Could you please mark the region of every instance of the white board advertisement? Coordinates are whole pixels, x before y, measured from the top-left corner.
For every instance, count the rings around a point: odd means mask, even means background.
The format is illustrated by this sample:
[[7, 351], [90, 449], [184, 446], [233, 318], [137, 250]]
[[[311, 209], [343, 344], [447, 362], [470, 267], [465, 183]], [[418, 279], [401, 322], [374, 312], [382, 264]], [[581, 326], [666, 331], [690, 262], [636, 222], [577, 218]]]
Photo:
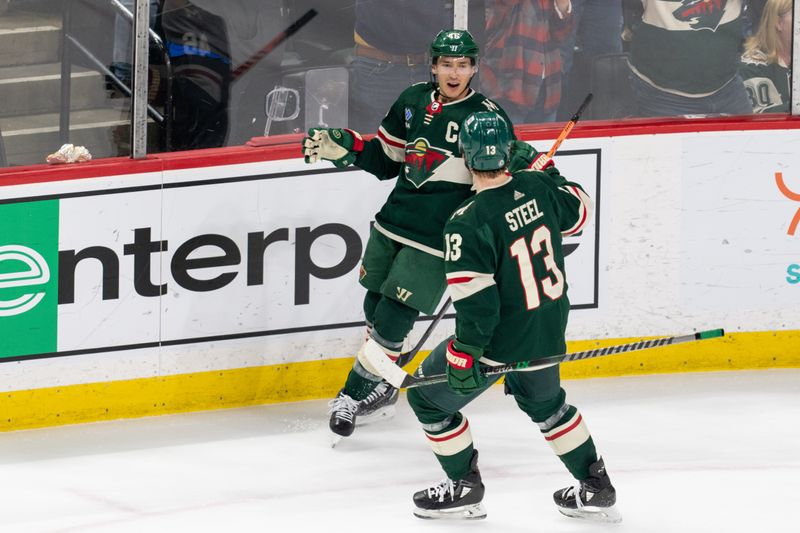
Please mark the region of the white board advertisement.
[[[358, 266], [374, 216], [394, 185], [356, 169], [339, 171], [326, 164], [308, 166], [294, 159], [253, 164], [210, 166], [134, 175], [4, 187], [0, 210], [0, 385], [5, 390], [347, 357], [353, 356], [363, 336], [362, 290], [357, 281]], [[573, 309], [567, 334], [569, 340], [683, 333], [715, 327], [745, 331], [798, 328], [797, 305], [800, 298], [800, 168], [792, 131], [694, 133], [567, 140], [556, 158], [563, 175], [582, 184], [596, 204], [594, 219], [581, 236], [565, 240], [566, 267]], [[425, 347], [429, 347], [452, 331], [453, 321], [447, 318]], [[421, 319], [410, 338], [412, 345], [430, 322]]]
[[[382, 182], [355, 168], [335, 172], [329, 165], [303, 166], [292, 160], [284, 165], [212, 167], [164, 172], [163, 181], [132, 176], [129, 183], [119, 176], [85, 181], [83, 189], [71, 182], [63, 193], [46, 191], [36, 184], [34, 195], [26, 195], [23, 187], [14, 188], [18, 199], [8, 198], [0, 207], [13, 217], [36, 218], [40, 222], [25, 229], [9, 227], [0, 244], [21, 246], [35, 254], [37, 248], [47, 249], [41, 262], [51, 273], [37, 308], [0, 318], [6, 331], [25, 332], [25, 343], [3, 335], [0, 349], [4, 362], [69, 356], [93, 358], [93, 368], [105, 368], [107, 360], [127, 370], [116, 378], [148, 376], [160, 371], [177, 372], [352, 356], [361, 338], [363, 289], [357, 283], [357, 271], [372, 221], [395, 182]], [[598, 307], [598, 224], [565, 242], [571, 301], [576, 308]], [[600, 149], [564, 153], [560, 160], [596, 200], [600, 193]], [[27, 287], [6, 288], [2, 300], [14, 302], [25, 296]]]

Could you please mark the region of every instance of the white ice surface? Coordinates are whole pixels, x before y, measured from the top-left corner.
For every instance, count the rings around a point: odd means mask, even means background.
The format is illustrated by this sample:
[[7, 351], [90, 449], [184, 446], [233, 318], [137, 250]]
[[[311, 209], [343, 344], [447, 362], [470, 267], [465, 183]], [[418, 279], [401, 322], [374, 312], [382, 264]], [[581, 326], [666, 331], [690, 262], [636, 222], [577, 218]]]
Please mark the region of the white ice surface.
[[487, 520], [468, 522], [419, 520], [411, 515], [411, 494], [443, 477], [402, 394], [395, 420], [366, 426], [331, 450], [324, 400], [0, 434], [0, 532], [340, 532], [344, 533], [411, 532], [636, 532], [770, 533], [800, 532], [800, 370], [769, 370], [614, 378], [565, 382], [569, 401], [582, 410], [616, 487], [623, 523], [616, 525], [593, 524], [561, 516], [552, 504], [551, 492], [573, 482], [533, 425], [498, 386], [465, 409], [472, 427], [486, 491]]

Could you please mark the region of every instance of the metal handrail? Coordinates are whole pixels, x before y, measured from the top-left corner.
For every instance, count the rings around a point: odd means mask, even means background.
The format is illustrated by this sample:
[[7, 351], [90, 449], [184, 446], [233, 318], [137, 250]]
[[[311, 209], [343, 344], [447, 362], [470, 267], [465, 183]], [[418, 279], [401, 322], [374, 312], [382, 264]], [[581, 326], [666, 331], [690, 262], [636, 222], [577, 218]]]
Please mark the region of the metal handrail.
[[[71, 33], [72, 10], [75, 0], [68, 0], [64, 5], [62, 16], [62, 37], [61, 82], [59, 133], [61, 145], [69, 141], [70, 104], [71, 96], [72, 50], [76, 50], [80, 52], [119, 89], [128, 97], [132, 97], [132, 89], [119, 78]], [[148, 115], [165, 128], [165, 151], [171, 151], [173, 93], [173, 77], [172, 64], [166, 47], [160, 36], [154, 31], [148, 28], [149, 38], [160, 50], [166, 70], [166, 91], [163, 115], [151, 105], [147, 104]], [[117, 0], [109, 0], [109, 5], [119, 14], [133, 25], [133, 13]], [[133, 106], [131, 106], [131, 117], [133, 112]]]

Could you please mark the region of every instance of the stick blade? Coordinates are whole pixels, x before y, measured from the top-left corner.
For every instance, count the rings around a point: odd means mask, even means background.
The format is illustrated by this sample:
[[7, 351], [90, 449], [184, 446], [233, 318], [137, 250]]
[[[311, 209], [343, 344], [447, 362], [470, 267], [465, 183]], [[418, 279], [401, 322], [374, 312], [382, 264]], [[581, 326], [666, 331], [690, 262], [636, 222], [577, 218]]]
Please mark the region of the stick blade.
[[360, 354], [368, 361], [381, 377], [395, 387], [400, 388], [404, 386], [404, 381], [409, 375], [400, 367], [391, 360], [387, 356], [375, 341], [366, 343], [363, 350]]

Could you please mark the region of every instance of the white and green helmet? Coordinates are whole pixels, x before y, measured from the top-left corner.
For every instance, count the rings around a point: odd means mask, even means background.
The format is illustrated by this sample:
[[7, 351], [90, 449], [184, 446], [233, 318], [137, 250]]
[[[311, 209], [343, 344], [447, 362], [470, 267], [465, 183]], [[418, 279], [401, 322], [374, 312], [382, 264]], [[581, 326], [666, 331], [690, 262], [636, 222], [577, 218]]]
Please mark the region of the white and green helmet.
[[496, 112], [486, 111], [471, 113], [464, 121], [459, 134], [459, 145], [467, 167], [473, 170], [484, 171], [500, 170], [508, 165], [510, 158], [512, 136], [510, 128], [506, 120]]
[[430, 54], [432, 61], [441, 56], [452, 57], [466, 57], [472, 59], [474, 64], [477, 60], [479, 49], [472, 35], [466, 30], [448, 29], [439, 32], [431, 44], [430, 49]]

